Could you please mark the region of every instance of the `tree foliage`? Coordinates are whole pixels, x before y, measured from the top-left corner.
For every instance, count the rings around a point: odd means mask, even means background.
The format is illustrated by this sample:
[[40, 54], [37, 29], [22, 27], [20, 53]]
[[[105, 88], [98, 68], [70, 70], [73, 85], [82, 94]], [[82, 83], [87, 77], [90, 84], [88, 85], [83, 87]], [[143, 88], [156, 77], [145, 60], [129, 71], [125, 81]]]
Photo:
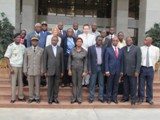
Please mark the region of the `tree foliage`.
[[153, 38], [153, 45], [154, 45], [160, 48], [160, 23], [155, 23], [153, 27], [149, 30], [146, 32], [146, 36], [149, 36]]
[[0, 13], [0, 58], [2, 58], [3, 57], [8, 45], [12, 42], [13, 42], [14, 30], [15, 29], [13, 25], [11, 24], [9, 20], [6, 16], [5, 13], [1, 12], [3, 13]]

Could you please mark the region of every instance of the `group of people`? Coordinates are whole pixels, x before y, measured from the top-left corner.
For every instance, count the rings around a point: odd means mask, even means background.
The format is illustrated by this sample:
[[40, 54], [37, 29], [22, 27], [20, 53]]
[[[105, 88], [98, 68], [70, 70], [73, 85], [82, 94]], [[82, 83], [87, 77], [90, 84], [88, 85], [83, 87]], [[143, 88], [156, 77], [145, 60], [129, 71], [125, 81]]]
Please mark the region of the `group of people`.
[[[123, 79], [123, 86], [124, 84], [122, 102], [129, 101], [129, 97], [131, 100], [131, 105], [136, 105], [136, 96], [138, 92], [139, 104], [142, 104], [145, 96], [145, 85], [146, 87], [146, 102], [152, 105], [153, 103], [153, 91], [154, 69], [155, 64], [158, 60], [160, 51], [158, 47], [152, 45], [152, 38], [147, 36], [144, 40], [144, 46], [140, 47], [134, 45], [134, 41], [131, 37], [127, 37], [124, 41], [124, 36], [123, 32], [119, 32], [116, 36], [114, 27], [110, 27], [108, 36], [107, 31], [104, 27], [100, 33], [97, 29], [97, 24], [93, 23], [91, 26], [87, 24], [83, 24], [83, 32], [78, 29], [78, 23], [74, 23], [72, 28], [67, 29], [67, 31], [63, 31], [63, 23], [61, 22], [52, 29], [52, 34], [47, 31], [47, 23], [45, 22], [35, 24], [35, 30], [27, 35], [27, 39], [25, 39], [26, 31], [22, 30], [14, 36], [14, 42], [9, 45], [4, 56], [7, 58], [9, 67], [11, 74], [11, 103], [16, 102], [16, 81], [18, 81], [18, 101], [26, 101], [23, 92], [23, 79], [22, 81], [23, 73], [27, 78], [29, 89], [29, 98], [28, 103], [36, 102], [40, 103], [40, 82], [43, 76], [47, 79], [48, 93], [48, 105], [53, 103], [59, 104], [58, 95], [59, 89], [59, 85], [63, 87], [68, 86], [72, 87], [72, 91], [71, 104], [75, 103], [82, 104], [82, 86], [84, 83], [83, 79], [89, 79], [89, 103], [94, 103], [94, 97], [96, 84], [98, 84], [98, 100], [103, 104], [105, 100], [109, 104], [112, 102], [118, 104], [118, 88], [120, 79]], [[62, 79], [61, 85], [60, 83], [60, 79]], [[104, 92], [107, 95], [104, 97]]]

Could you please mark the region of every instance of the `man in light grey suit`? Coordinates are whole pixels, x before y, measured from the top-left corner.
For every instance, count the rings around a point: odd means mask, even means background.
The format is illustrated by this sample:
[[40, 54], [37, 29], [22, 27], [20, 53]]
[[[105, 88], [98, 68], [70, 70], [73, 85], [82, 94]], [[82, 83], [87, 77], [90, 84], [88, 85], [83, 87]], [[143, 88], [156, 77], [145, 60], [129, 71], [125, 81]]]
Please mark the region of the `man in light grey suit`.
[[52, 45], [47, 46], [44, 51], [44, 58], [43, 56], [44, 64], [44, 74], [47, 78], [48, 76], [48, 103], [51, 104], [54, 102], [54, 103], [59, 104], [59, 102], [57, 98], [58, 98], [58, 94], [59, 88], [60, 77], [63, 77], [64, 70], [63, 65], [64, 67], [63, 63], [64, 65], [63, 58], [63, 49], [57, 45], [58, 41], [58, 37], [54, 36], [53, 36], [51, 40], [52, 40]]
[[[40, 101], [40, 76], [43, 75], [43, 48], [42, 48], [38, 46], [36, 45], [38, 45], [39, 37], [35, 35], [31, 37], [31, 42], [32, 46], [27, 48], [26, 48], [24, 56], [24, 60], [23, 69], [24, 74], [28, 77], [29, 89], [29, 98], [28, 103], [30, 103], [34, 101], [36, 101], [38, 104]], [[35, 86], [35, 90], [34, 92], [34, 88]]]
[[141, 63], [141, 52], [140, 47], [133, 45], [133, 41], [132, 38], [128, 37], [127, 36], [126, 41], [127, 46], [123, 47], [122, 50], [124, 54], [124, 83], [123, 95], [122, 102], [125, 102], [129, 100], [129, 92], [131, 95], [131, 105], [135, 105], [136, 100], [137, 84], [137, 79], [139, 75]]

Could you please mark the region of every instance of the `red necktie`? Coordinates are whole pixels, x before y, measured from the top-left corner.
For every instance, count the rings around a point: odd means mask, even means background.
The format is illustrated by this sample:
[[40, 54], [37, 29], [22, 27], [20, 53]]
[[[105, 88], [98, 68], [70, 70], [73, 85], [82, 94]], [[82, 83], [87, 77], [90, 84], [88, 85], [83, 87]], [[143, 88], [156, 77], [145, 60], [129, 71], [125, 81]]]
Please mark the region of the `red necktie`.
[[115, 54], [118, 59], [118, 50], [116, 46], [115, 48]]

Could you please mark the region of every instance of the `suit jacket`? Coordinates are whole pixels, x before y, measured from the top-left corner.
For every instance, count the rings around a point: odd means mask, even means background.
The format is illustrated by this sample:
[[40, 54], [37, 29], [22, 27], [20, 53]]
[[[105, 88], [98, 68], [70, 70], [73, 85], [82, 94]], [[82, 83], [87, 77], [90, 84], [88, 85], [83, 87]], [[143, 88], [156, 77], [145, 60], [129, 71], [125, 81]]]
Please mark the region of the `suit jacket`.
[[[40, 39], [38, 43], [38, 46], [42, 48], [45, 48], [46, 40], [46, 38], [49, 33], [47, 32], [44, 33], [42, 30], [40, 33], [40, 37], [39, 35]], [[33, 35], [36, 35], [36, 32], [35, 31], [30, 33], [27, 35], [27, 47], [30, 47], [31, 45], [31, 40], [30, 40]]]
[[[66, 37], [62, 40], [61, 45], [62, 49], [63, 47], [63, 52], [66, 57], [67, 45], [67, 37]], [[75, 44], [75, 39], [76, 38], [72, 37], [74, 42]]]
[[127, 46], [123, 47], [122, 50], [124, 54], [124, 74], [126, 74], [130, 76], [134, 76], [134, 73], [137, 72], [139, 73], [140, 72], [141, 60], [141, 52], [140, 47], [133, 45], [131, 46], [130, 47], [129, 53], [127, 50]]
[[118, 58], [116, 57], [113, 47], [111, 46], [112, 47], [107, 47], [105, 53], [105, 72], [109, 72], [111, 74], [116, 74], [114, 73], [119, 74], [120, 74], [121, 71], [123, 74], [123, 51], [122, 50], [118, 48]]
[[52, 45], [50, 45], [46, 47], [44, 51], [44, 58], [43, 56], [44, 63], [43, 67], [44, 71], [45, 74], [46, 72], [48, 76], [51, 76], [56, 75], [60, 76], [60, 74], [64, 72], [64, 68], [63, 57], [63, 49], [61, 47], [57, 46], [57, 52], [56, 57], [55, 57], [52, 47]]
[[83, 33], [79, 30], [78, 29], [76, 35], [74, 32], [73, 36], [75, 40], [78, 36], [79, 35]]
[[27, 72], [28, 74], [28, 75], [32, 76], [41, 75], [42, 72], [43, 74], [43, 48], [41, 48], [37, 46], [35, 53], [32, 47], [30, 47], [26, 48], [24, 56], [23, 72]]
[[59, 33], [58, 36], [62, 39], [64, 39], [66, 37], [67, 33], [67, 32], [63, 30], [63, 35]]
[[[89, 47], [88, 50], [88, 71], [91, 71], [91, 73], [95, 73], [97, 68], [96, 69], [97, 64], [97, 60], [96, 47], [94, 44], [93, 46]], [[107, 47], [103, 46], [101, 47], [102, 49], [102, 72], [104, 72], [104, 58], [105, 48]]]

